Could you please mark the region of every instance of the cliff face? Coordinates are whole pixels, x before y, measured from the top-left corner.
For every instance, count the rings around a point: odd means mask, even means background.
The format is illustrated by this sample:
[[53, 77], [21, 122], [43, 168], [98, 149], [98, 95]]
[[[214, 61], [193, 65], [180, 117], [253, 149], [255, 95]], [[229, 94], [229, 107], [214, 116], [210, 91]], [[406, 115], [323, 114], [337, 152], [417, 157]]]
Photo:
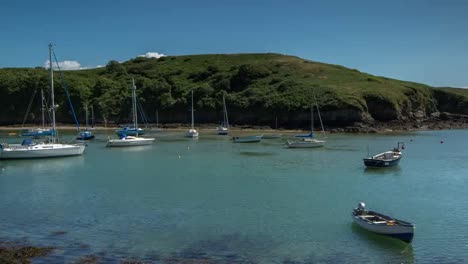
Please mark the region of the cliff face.
[[[65, 83], [56, 78], [57, 121], [64, 123], [74, 123], [63, 87], [67, 86], [73, 104], [81, 122], [85, 122], [83, 104], [93, 105], [96, 122], [123, 123], [130, 121], [130, 79], [135, 78], [139, 101], [149, 121], [155, 122], [155, 111], [159, 110], [160, 123], [189, 123], [190, 91], [195, 90], [196, 123], [218, 123], [222, 118], [222, 96], [225, 95], [230, 120], [232, 124], [263, 126], [294, 128], [310, 128], [310, 105], [318, 104], [324, 124], [328, 127], [340, 127], [351, 126], [357, 123], [369, 125], [393, 122], [415, 122], [435, 117], [439, 111], [455, 114], [468, 114], [468, 93], [465, 89], [435, 88], [420, 84], [374, 76], [340, 66], [315, 62], [278, 54], [234, 54], [230, 55], [203, 55], [168, 57], [157, 59], [137, 58], [124, 63], [110, 61], [106, 67], [95, 69], [63, 72]], [[40, 88], [48, 92], [48, 74], [43, 68], [29, 69], [0, 69], [0, 125], [21, 124], [29, 104], [31, 109], [26, 117], [26, 123], [40, 122]], [[319, 127], [318, 111], [314, 112], [315, 127]]]

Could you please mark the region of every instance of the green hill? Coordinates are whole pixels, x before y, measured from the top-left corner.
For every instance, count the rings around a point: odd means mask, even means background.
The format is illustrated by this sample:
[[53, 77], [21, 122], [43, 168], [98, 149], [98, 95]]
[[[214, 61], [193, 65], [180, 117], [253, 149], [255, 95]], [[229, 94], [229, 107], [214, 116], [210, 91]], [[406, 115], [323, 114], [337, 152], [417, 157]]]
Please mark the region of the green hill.
[[[234, 124], [273, 125], [276, 119], [281, 127], [307, 127], [310, 119], [308, 110], [315, 97], [320, 107], [322, 118], [327, 126], [347, 126], [359, 122], [365, 123], [424, 119], [435, 112], [444, 111], [456, 114], [468, 114], [468, 92], [463, 89], [449, 88], [434, 88], [426, 85], [375, 76], [341, 66], [315, 62], [296, 57], [277, 54], [216, 54], [210, 55], [172, 56], [153, 59], [139, 57], [123, 63], [112, 61], [102, 68], [74, 71], [64, 71], [63, 76], [78, 114], [83, 119], [82, 105], [86, 102], [95, 106], [97, 120], [120, 123], [129, 121], [131, 77], [135, 78], [138, 96], [149, 119], [154, 120], [154, 113], [158, 109], [161, 122], [176, 123], [188, 122], [190, 90], [195, 90], [196, 123], [216, 123], [221, 120], [222, 96], [225, 93], [230, 119]], [[0, 124], [21, 123], [33, 91], [40, 88], [48, 89], [48, 72], [42, 68], [0, 68], [0, 104], [2, 108], [0, 115]], [[59, 76], [56, 73], [56, 101], [59, 105], [57, 119], [62, 122], [73, 122]], [[28, 122], [38, 122], [40, 117], [39, 100], [35, 99]]]

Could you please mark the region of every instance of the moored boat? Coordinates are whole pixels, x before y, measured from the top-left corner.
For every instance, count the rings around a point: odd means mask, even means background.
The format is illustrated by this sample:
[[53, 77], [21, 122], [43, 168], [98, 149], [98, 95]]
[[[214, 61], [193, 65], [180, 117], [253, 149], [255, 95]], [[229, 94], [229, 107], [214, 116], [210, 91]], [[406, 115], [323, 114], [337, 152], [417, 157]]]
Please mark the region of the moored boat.
[[286, 145], [289, 148], [315, 148], [322, 147], [325, 145], [326, 141], [320, 140], [313, 138], [303, 138], [302, 140], [292, 141], [287, 140]]
[[131, 135], [127, 135], [127, 134], [123, 132], [118, 134], [120, 138], [118, 139], [113, 139], [109, 138], [106, 147], [118, 147], [135, 146], [148, 145], [152, 144], [155, 138], [148, 138], [138, 137], [139, 133], [137, 114], [136, 90], [135, 82], [132, 77], [132, 106], [133, 124], [133, 128], [135, 132], [135, 136]]
[[20, 136], [23, 137], [42, 137], [51, 136], [55, 135], [55, 131], [51, 129], [43, 128], [34, 128], [26, 130], [21, 130], [20, 132]]
[[94, 139], [95, 137], [92, 133], [91, 131], [86, 130], [84, 131], [80, 131], [77, 137], [78, 140], [87, 140]]
[[376, 155], [368, 157], [363, 159], [365, 166], [372, 168], [392, 167], [398, 165], [400, 160], [402, 157], [402, 153], [400, 150], [400, 144], [402, 149], [404, 149], [404, 143], [399, 141], [397, 147], [392, 150], [380, 153]]
[[145, 132], [145, 130], [141, 128], [129, 127], [123, 127], [123, 128], [116, 130], [116, 134], [119, 136], [125, 135], [134, 136], [143, 135]]
[[95, 137], [92, 133], [92, 132], [88, 130], [88, 108], [86, 103], [85, 106], [85, 121], [86, 127], [85, 125], [85, 130], [81, 131], [79, 131], [77, 138], [79, 140], [87, 140], [94, 139]]
[[369, 231], [379, 234], [399, 239], [407, 243], [411, 243], [414, 235], [415, 225], [411, 223], [404, 221], [385, 215], [372, 211], [367, 211], [363, 202], [360, 202], [357, 208], [353, 209], [352, 213], [352, 217], [355, 223], [361, 227]]
[[[314, 116], [313, 110], [314, 106], [312, 104], [311, 106], [311, 130], [309, 134], [305, 134], [295, 135], [296, 138], [300, 138], [300, 140], [292, 141], [288, 140], [286, 143], [286, 147], [291, 148], [315, 148], [322, 147], [327, 143], [324, 139], [323, 134], [325, 133], [319, 110], [318, 112], [317, 110], [322, 130], [322, 138], [317, 140], [314, 136], [314, 129], [313, 131], [314, 120], [313, 116]], [[316, 105], [317, 109], [318, 111], [318, 105]]]
[[148, 138], [129, 136], [125, 136], [119, 139], [109, 139], [106, 146], [109, 147], [119, 147], [136, 146], [151, 145], [155, 139], [156, 138]]
[[4, 143], [0, 144], [0, 159], [20, 159], [43, 158], [59, 157], [68, 156], [82, 155], [85, 149], [85, 145], [81, 144], [63, 144], [57, 143], [39, 142], [35, 142], [30, 139], [24, 139], [22, 144], [10, 144]]
[[193, 89], [191, 92], [191, 128], [185, 133], [185, 137], [192, 138], [198, 138], [199, 134], [199, 133], [194, 127], [194, 115], [193, 98]]
[[[38, 128], [25, 129], [21, 130], [19, 134], [20, 134], [21, 137], [32, 137], [37, 138], [51, 136], [55, 136], [55, 132], [56, 131], [51, 128], [45, 128], [45, 120], [46, 100], [44, 94], [43, 89], [41, 89], [41, 105], [42, 123], [42, 127]], [[23, 121], [23, 126], [26, 121], [26, 117], [28, 116], [30, 107], [32, 102], [33, 101], [31, 101]], [[34, 98], [36, 92], [34, 92], [32, 100]]]
[[225, 97], [223, 94], [223, 122], [217, 128], [217, 134], [220, 135], [228, 135], [229, 133], [229, 124], [227, 110], [225, 101]]
[[[12, 144], [2, 143], [0, 146], [0, 159], [17, 159], [40, 158], [61, 157], [68, 156], [83, 155], [86, 146], [82, 144], [63, 144], [58, 141], [56, 130], [55, 109], [56, 107], [54, 97], [54, 86], [52, 52], [52, 43], [49, 46], [49, 66], [51, 94], [52, 128], [53, 132], [50, 139], [45, 142], [35, 142], [30, 139], [25, 139], [22, 144]], [[72, 112], [74, 112], [72, 106], [70, 101]], [[66, 89], [65, 84], [64, 87]]]

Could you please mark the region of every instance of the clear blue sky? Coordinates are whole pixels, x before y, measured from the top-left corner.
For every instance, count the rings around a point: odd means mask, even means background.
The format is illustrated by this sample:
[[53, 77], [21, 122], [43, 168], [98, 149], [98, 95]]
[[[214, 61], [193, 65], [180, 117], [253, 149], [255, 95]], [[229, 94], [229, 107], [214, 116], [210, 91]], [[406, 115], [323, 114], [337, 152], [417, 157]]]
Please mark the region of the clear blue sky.
[[219, 0], [125, 1], [89, 0], [71, 1], [14, 1], [0, 0], [0, 67], [25, 67], [42, 66], [47, 58], [47, 44], [53, 41], [59, 60], [78, 61], [82, 66], [89, 67], [104, 65], [110, 60], [124, 61], [147, 52], [157, 52], [169, 55], [223, 53], [271, 52], [294, 55], [311, 60], [341, 65], [377, 75], [441, 86], [468, 87], [468, 0], [449, 0], [335, 1]]

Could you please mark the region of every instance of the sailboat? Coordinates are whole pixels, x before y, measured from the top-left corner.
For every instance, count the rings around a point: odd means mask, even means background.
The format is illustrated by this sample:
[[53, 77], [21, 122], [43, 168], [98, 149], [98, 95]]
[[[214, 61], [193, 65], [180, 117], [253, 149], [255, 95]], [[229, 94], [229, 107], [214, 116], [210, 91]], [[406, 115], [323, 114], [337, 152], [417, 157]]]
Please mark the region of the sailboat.
[[[52, 136], [53, 132], [55, 131], [50, 128], [45, 128], [45, 108], [46, 110], [45, 103], [45, 99], [43, 91], [43, 89], [41, 89], [41, 103], [42, 123], [42, 127], [38, 128], [34, 128], [20, 131], [20, 136], [23, 137], [32, 137], [36, 138], [41, 137]], [[28, 114], [32, 101], [31, 99], [31, 101], [24, 119], [23, 122], [23, 126], [25, 122]], [[33, 96], [32, 100], [33, 99], [34, 99], [34, 95]], [[35, 94], [36, 92], [33, 93]]]
[[223, 94], [223, 121], [220, 126], [217, 127], [217, 134], [220, 135], [228, 135], [229, 133], [229, 124], [227, 110], [225, 101], [225, 97]]
[[[295, 137], [303, 138], [301, 140], [293, 141], [288, 140], [286, 143], [287, 148], [312, 148], [323, 147], [327, 141], [316, 139], [314, 136], [313, 126], [314, 122], [313, 115], [313, 104], [311, 107], [311, 130], [309, 134], [301, 135], [296, 135]], [[322, 121], [320, 116], [320, 112], [318, 111], [318, 114], [322, 130], [322, 133], [324, 133], [324, 130]], [[317, 110], [318, 110], [318, 106], [317, 105]]]
[[151, 145], [156, 138], [148, 138], [138, 137], [138, 123], [137, 116], [136, 93], [136, 88], [135, 83], [132, 77], [132, 105], [133, 125], [137, 135], [131, 136], [121, 132], [119, 139], [109, 139], [107, 143], [107, 147], [119, 147], [134, 146]]
[[84, 107], [85, 109], [85, 124], [86, 122], [85, 130], [83, 131], [79, 131], [79, 133], [77, 137], [77, 139], [82, 140], [89, 140], [94, 138], [95, 137], [88, 129], [88, 107], [86, 103]]
[[[137, 127], [136, 126], [134, 122], [133, 127], [131, 127], [127, 126], [120, 129], [116, 130], [116, 134], [120, 137], [125, 136], [134, 136], [143, 135], [145, 132], [145, 130], [141, 128]], [[135, 96], [134, 102], [135, 100], [135, 115], [134, 119], [135, 119], [137, 114], [138, 114], [138, 103]], [[143, 114], [142, 116], [142, 122], [146, 121], [143, 118]], [[133, 105], [132, 107], [132, 112], [133, 110]]]
[[199, 135], [198, 131], [194, 128], [194, 116], [193, 99], [193, 91], [192, 89], [191, 96], [191, 128], [186, 132], [185, 137], [193, 138], [197, 138]]
[[[10, 144], [4, 143], [0, 144], [0, 159], [16, 159], [39, 158], [60, 157], [67, 156], [82, 155], [85, 149], [85, 145], [81, 144], [63, 144], [59, 143], [56, 133], [52, 133], [50, 141], [44, 142], [35, 142], [30, 139], [23, 140], [22, 144]], [[49, 63], [50, 77], [52, 121], [53, 131], [56, 131], [55, 108], [56, 108], [54, 98], [54, 89], [52, 57], [52, 44], [49, 44]]]
[[159, 127], [159, 121], [158, 110], [156, 110], [156, 122], [155, 127], [151, 128], [150, 130], [154, 132], [162, 132], [163, 130], [163, 129]]
[[[278, 133], [272, 133], [270, 134], [263, 134], [262, 139], [277, 139], [282, 137], [282, 134]], [[278, 128], [278, 124], [277, 117], [275, 117], [275, 130], [279, 129]]]
[[94, 112], [94, 108], [92, 104], [91, 106], [91, 128], [88, 130], [95, 130], [95, 126], [94, 128], [95, 123]]

